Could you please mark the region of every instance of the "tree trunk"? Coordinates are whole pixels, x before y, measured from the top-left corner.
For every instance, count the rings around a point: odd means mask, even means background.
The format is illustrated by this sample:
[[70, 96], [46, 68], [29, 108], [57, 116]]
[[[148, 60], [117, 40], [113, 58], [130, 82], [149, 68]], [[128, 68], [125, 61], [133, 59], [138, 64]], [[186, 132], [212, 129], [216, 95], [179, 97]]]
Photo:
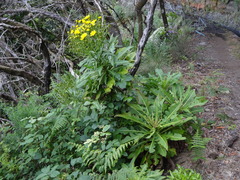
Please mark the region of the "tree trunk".
[[140, 65], [141, 61], [141, 56], [143, 52], [144, 48], [149, 37], [151, 30], [152, 32], [153, 19], [155, 8], [156, 8], [157, 0], [152, 0], [151, 3], [150, 9], [147, 16], [147, 25], [145, 29], [144, 28], [143, 36], [142, 36], [138, 45], [138, 47], [135, 61], [134, 66], [130, 71], [130, 73], [133, 77], [135, 75]]
[[139, 42], [143, 34], [143, 22], [142, 11], [141, 11], [143, 7], [147, 2], [147, 0], [140, 0], [138, 1], [137, 1], [135, 9], [137, 17], [138, 25], [138, 40]]
[[168, 20], [167, 19], [165, 7], [164, 0], [159, 0], [160, 7], [161, 13], [162, 18], [165, 30], [166, 32], [167, 30], [169, 25], [168, 24]]
[[42, 93], [43, 95], [49, 93], [50, 89], [51, 79], [51, 64], [50, 55], [48, 49], [42, 39], [41, 46], [41, 50], [43, 55], [44, 63], [43, 69], [44, 83], [43, 91]]

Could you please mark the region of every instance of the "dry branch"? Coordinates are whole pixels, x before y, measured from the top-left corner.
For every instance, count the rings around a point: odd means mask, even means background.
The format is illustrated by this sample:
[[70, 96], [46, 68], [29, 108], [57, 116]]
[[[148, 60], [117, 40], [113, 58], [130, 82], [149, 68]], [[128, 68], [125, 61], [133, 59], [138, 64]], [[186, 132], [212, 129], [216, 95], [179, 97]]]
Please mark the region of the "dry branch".
[[11, 121], [7, 119], [1, 118], [0, 116], [0, 124], [6, 123], [10, 123], [8, 124], [13, 125]]
[[[2, 26], [6, 28], [20, 30], [28, 32], [31, 35], [37, 36], [40, 40], [41, 41], [40, 44], [41, 44], [40, 49], [41, 49], [44, 61], [43, 74], [44, 80], [43, 82], [38, 78], [34, 76], [27, 72], [20, 70], [16, 70], [6, 66], [0, 66], [0, 69], [5, 72], [12, 75], [24, 77], [26, 79], [35, 84], [43, 87], [44, 88], [42, 94], [45, 94], [49, 92], [49, 89], [51, 81], [50, 79], [51, 73], [51, 65], [50, 54], [46, 45], [41, 35], [35, 30], [31, 28], [26, 25], [19, 22], [14, 21], [7, 18], [0, 18], [0, 26]], [[31, 76], [29, 77], [28, 78], [28, 73]], [[35, 81], [36, 79], [36, 83]]]
[[0, 16], [2, 16], [6, 14], [17, 14], [26, 12], [27, 13], [38, 13], [39, 17], [40, 15], [44, 16], [54, 19], [62, 23], [63, 24], [68, 24], [66, 25], [70, 26], [74, 25], [74, 23], [67, 21], [69, 20], [65, 18], [60, 16], [59, 15], [52, 12], [46, 11], [42, 9], [36, 8], [28, 8], [30, 9], [23, 8], [19, 8], [21, 9], [17, 9], [11, 10], [9, 9], [0, 11]]
[[18, 61], [22, 61], [30, 63], [37, 66], [38, 68], [42, 68], [40, 66], [40, 62], [37, 60], [29, 56], [29, 57], [26, 58], [22, 57], [0, 57], [0, 60], [12, 60], [14, 62]]
[[2, 65], [0, 65], [0, 71], [1, 71], [14, 76], [19, 76], [24, 78], [28, 80], [34, 84], [41, 86], [44, 85], [44, 82], [42, 81], [37, 77], [25, 71], [18, 69], [14, 69], [10, 67]]

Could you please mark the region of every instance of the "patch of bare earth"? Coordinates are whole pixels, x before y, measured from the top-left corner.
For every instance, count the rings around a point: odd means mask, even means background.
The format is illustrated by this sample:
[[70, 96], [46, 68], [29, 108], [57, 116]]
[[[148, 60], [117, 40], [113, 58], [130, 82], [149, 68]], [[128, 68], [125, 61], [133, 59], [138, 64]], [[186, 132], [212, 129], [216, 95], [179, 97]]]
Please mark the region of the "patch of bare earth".
[[204, 179], [217, 180], [240, 180], [240, 60], [239, 56], [240, 52], [240, 38], [232, 33], [215, 27], [210, 27], [204, 32], [205, 36], [202, 36], [198, 34], [195, 35], [192, 44], [192, 48], [194, 49], [195, 61], [187, 65], [181, 65], [181, 71], [183, 71], [185, 81], [194, 86], [199, 93], [207, 96], [208, 102], [205, 106], [205, 111], [199, 116], [205, 120], [203, 131], [206, 137], [212, 138], [205, 151], [206, 160], [199, 160], [195, 163], [189, 153], [190, 152], [183, 152], [175, 159], [175, 163], [182, 165], [185, 167], [195, 169], [202, 174]]

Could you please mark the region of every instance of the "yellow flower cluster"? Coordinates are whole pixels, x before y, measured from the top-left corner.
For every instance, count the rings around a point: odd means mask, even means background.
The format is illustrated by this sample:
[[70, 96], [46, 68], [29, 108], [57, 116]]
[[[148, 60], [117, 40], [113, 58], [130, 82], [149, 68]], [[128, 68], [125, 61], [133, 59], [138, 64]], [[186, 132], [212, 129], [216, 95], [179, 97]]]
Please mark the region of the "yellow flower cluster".
[[91, 37], [96, 35], [97, 33], [97, 32], [94, 27], [95, 26], [97, 21], [101, 19], [101, 16], [100, 16], [96, 19], [91, 20], [91, 19], [90, 15], [88, 15], [82, 19], [78, 20], [76, 20], [76, 25], [72, 27], [69, 33], [73, 38], [80, 38], [81, 42], [82, 41], [88, 36], [90, 36]]

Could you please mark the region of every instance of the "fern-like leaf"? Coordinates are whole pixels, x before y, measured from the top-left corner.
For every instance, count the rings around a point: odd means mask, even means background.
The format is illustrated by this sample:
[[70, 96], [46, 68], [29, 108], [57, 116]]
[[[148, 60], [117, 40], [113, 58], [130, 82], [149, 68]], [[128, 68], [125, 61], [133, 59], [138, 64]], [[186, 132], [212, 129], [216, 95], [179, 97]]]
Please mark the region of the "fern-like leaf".
[[62, 128], [66, 127], [67, 123], [68, 125], [68, 119], [64, 116], [59, 117], [57, 118], [52, 130], [52, 132], [54, 132], [60, 130]]
[[204, 155], [204, 151], [206, 147], [206, 144], [212, 139], [210, 138], [203, 138], [200, 132], [199, 131], [198, 129], [197, 131], [193, 137], [190, 144], [190, 149], [192, 149], [193, 157], [194, 160], [203, 159], [205, 159]]
[[108, 170], [113, 168], [121, 157], [122, 157], [122, 155], [126, 150], [128, 147], [134, 143], [134, 141], [130, 141], [120, 145], [118, 148], [112, 148], [106, 152], [98, 149], [97, 150], [93, 150], [89, 148], [86, 149], [82, 147], [80, 151], [84, 151], [82, 156], [83, 160], [83, 164], [84, 162], [88, 167], [92, 167], [92, 170], [96, 170], [100, 172], [108, 172]]

